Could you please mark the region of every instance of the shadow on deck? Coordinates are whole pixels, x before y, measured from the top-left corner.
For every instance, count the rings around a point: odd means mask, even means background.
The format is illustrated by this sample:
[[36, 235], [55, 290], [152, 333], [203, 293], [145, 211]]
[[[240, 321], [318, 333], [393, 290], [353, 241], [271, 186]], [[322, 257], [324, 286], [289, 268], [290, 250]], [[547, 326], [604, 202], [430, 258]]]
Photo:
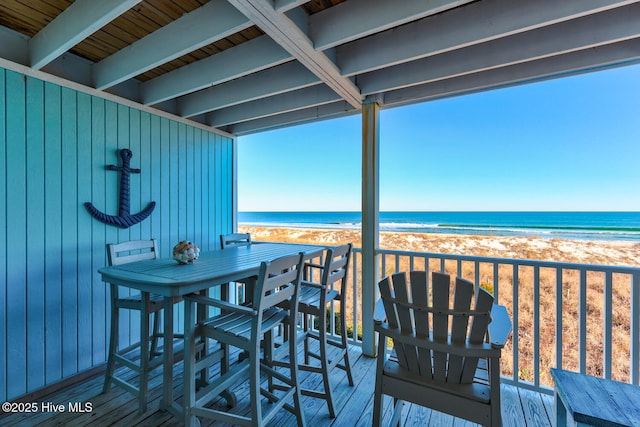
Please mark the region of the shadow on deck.
[[[138, 414], [136, 401], [132, 395], [119, 388], [112, 388], [108, 394], [102, 394], [103, 375], [96, 375], [79, 384], [73, 385], [37, 400], [37, 405], [40, 409], [36, 413], [0, 414], [0, 426], [28, 426], [43, 425], [50, 426], [79, 425], [104, 426], [180, 426], [183, 422], [166, 412], [158, 409], [162, 391], [162, 371], [159, 367], [151, 373], [149, 388], [149, 410], [143, 414]], [[370, 426], [372, 421], [373, 396], [375, 376], [375, 359], [363, 356], [355, 347], [350, 353], [355, 386], [350, 388], [343, 372], [337, 369], [331, 383], [334, 387], [337, 416], [329, 419], [325, 401], [303, 396], [303, 403], [307, 424], [311, 426]], [[502, 413], [504, 426], [553, 426], [553, 397], [528, 390], [502, 384]], [[472, 423], [421, 407], [406, 403], [403, 412], [402, 425], [439, 426], [477, 426]], [[243, 384], [235, 389], [239, 402], [233, 412], [243, 413], [248, 411], [248, 384]], [[295, 426], [295, 416], [283, 410], [268, 426]], [[301, 380], [306, 388], [321, 388], [320, 376], [301, 372]], [[176, 372], [174, 393], [179, 400], [182, 395], [182, 362], [176, 366]], [[79, 402], [78, 407], [91, 410], [84, 413], [70, 412], [69, 406]], [[390, 420], [390, 398], [385, 398], [385, 423]], [[221, 399], [214, 402], [211, 406], [224, 407], [225, 401]], [[42, 412], [44, 402], [49, 405], [50, 412]], [[202, 426], [214, 425], [210, 420], [203, 420]], [[52, 412], [54, 408], [64, 408], [64, 412]]]

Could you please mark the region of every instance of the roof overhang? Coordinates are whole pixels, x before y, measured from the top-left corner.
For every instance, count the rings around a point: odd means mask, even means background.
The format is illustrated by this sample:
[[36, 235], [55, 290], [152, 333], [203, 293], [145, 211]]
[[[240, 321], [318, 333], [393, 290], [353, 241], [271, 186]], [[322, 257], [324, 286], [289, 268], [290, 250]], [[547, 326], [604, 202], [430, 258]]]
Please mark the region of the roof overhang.
[[0, 58], [92, 89], [98, 93], [105, 93], [238, 136], [301, 123], [359, 113], [363, 102], [374, 100], [384, 108], [420, 102], [640, 62], [640, 5], [638, 1], [589, 0], [578, 1], [446, 0], [331, 0], [307, 2], [298, 0], [111, 0], [32, 0], [28, 6], [18, 0], [4, 0], [0, 6]]

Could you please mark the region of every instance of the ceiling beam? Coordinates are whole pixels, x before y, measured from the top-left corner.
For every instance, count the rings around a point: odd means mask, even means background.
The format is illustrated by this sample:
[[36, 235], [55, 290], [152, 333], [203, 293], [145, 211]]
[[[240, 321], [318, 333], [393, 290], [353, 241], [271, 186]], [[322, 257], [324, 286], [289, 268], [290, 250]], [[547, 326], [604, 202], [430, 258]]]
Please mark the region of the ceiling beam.
[[40, 69], [101, 28], [142, 0], [117, 0], [112, 1], [96, 0], [77, 0], [70, 5], [60, 14], [34, 36], [29, 42], [29, 50], [30, 66], [35, 69]]
[[336, 47], [336, 64], [344, 75], [353, 75], [454, 50], [565, 21], [609, 9], [638, 2], [637, 1], [591, 0], [558, 2], [554, 0], [521, 1], [505, 0], [483, 0], [451, 11], [419, 20], [394, 29], [380, 33]]
[[358, 84], [363, 94], [367, 95], [440, 80], [535, 60], [640, 37], [640, 3], [623, 7], [542, 28], [445, 53], [359, 75]]
[[589, 49], [515, 65], [486, 71], [397, 90], [386, 93], [384, 99], [385, 107], [395, 106], [495, 89], [571, 75], [628, 64], [640, 63], [640, 39], [634, 39]]
[[289, 91], [300, 89], [322, 83], [317, 76], [308, 71], [305, 67], [296, 61], [292, 61], [283, 65], [275, 67], [234, 80], [182, 97], [178, 101], [178, 113], [185, 118], [239, 104], [245, 102], [276, 95]]
[[267, 36], [261, 36], [204, 59], [187, 65], [143, 83], [141, 87], [141, 94], [142, 102], [147, 105], [153, 104], [193, 92], [275, 66], [291, 60], [291, 55]]
[[[533, 60], [628, 39], [640, 36], [640, 3], [639, 3], [568, 21], [461, 49], [364, 74], [358, 76], [358, 84], [363, 95], [368, 95], [409, 86]], [[296, 72], [292, 74], [281, 67], [277, 67], [267, 74], [260, 73], [245, 79], [241, 79], [219, 87], [215, 87], [183, 97], [179, 102], [179, 113], [187, 117], [218, 109], [242, 102], [242, 96], [247, 96], [247, 100], [254, 100], [260, 97], [266, 97], [289, 90], [296, 90], [308, 84], [318, 82], [301, 81], [290, 76], [298, 76]], [[276, 79], [271, 75], [281, 68], [283, 75]]]
[[[640, 40], [629, 40], [592, 49], [570, 53], [566, 55], [542, 59], [535, 61], [439, 81], [407, 89], [401, 89], [390, 92], [385, 96], [385, 108], [433, 100], [523, 84], [564, 76], [568, 76], [627, 64], [640, 63]], [[359, 112], [343, 102], [335, 102], [311, 108], [303, 109], [243, 122], [224, 127], [226, 131], [236, 135], [244, 135], [278, 128], [353, 114]]]
[[285, 12], [295, 8], [304, 4], [308, 2], [308, 0], [275, 0], [274, 5], [275, 9], [279, 12]]
[[350, 79], [341, 75], [340, 71], [332, 61], [322, 52], [315, 50], [310, 39], [290, 18], [274, 9], [271, 0], [228, 0], [232, 4], [300, 62], [351, 105], [356, 108], [360, 108], [362, 100], [359, 89]]
[[[144, 104], [149, 105], [205, 88], [209, 86], [277, 65], [282, 62], [282, 58], [273, 59], [269, 56], [274, 51], [274, 47], [266, 44], [265, 39], [270, 40], [269, 36], [262, 36], [263, 41], [252, 43], [256, 45], [249, 51], [250, 41], [214, 56], [183, 67], [142, 84], [141, 97]], [[309, 18], [311, 33], [315, 30], [320, 37], [330, 37], [330, 43], [342, 43], [384, 29], [472, 1], [473, 0], [433, 0], [429, 1], [419, 0], [407, 1], [403, 8], [399, 8], [385, 0], [351, 0], [351, 1], [315, 14]], [[301, 0], [288, 0], [276, 3], [276, 10], [280, 11], [289, 9], [305, 2]], [[252, 66], [243, 68], [247, 71], [241, 71], [238, 62], [252, 62]], [[368, 19], [362, 19], [360, 8], [366, 6]], [[318, 40], [312, 40], [317, 50], [325, 49], [330, 46], [318, 46]], [[228, 71], [230, 67], [239, 69], [235, 75]], [[289, 53], [286, 58], [292, 58]]]
[[213, 0], [203, 6], [185, 15], [97, 63], [93, 66], [93, 78], [94, 86], [100, 90], [105, 89], [202, 47], [247, 28], [253, 25], [250, 21], [224, 0]]
[[360, 110], [353, 107], [343, 101], [336, 102], [290, 112], [249, 121], [243, 122], [229, 126], [224, 130], [230, 133], [239, 136], [295, 125], [351, 115], [358, 114]]
[[321, 105], [342, 100], [333, 90], [324, 85], [317, 85], [311, 87], [289, 92], [271, 97], [245, 103], [209, 113], [207, 119], [207, 124], [214, 127], [223, 126], [227, 125], [297, 110]]
[[404, 0], [399, 4], [393, 1], [385, 0], [351, 0], [323, 10], [309, 17], [309, 36], [313, 41], [314, 47], [318, 50], [325, 50], [341, 44], [401, 25], [474, 1], [475, 0]]

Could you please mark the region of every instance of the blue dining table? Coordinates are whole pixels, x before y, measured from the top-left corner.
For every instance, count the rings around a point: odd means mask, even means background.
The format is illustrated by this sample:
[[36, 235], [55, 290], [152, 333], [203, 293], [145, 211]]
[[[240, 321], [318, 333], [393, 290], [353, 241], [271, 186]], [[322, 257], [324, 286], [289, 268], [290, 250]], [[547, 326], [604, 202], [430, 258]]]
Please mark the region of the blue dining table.
[[[180, 264], [171, 258], [161, 258], [102, 268], [98, 270], [104, 281], [151, 294], [163, 296], [164, 318], [164, 330], [163, 341], [165, 349], [172, 348], [174, 339], [173, 306], [176, 298], [192, 293], [198, 293], [242, 279], [258, 275], [261, 262], [270, 260], [283, 256], [301, 253], [312, 254], [322, 250], [322, 246], [285, 243], [268, 243], [264, 242], [201, 253], [197, 260], [188, 264]], [[178, 416], [182, 414], [182, 407], [173, 400], [173, 374], [174, 356], [173, 351], [163, 351], [163, 394], [160, 407]]]

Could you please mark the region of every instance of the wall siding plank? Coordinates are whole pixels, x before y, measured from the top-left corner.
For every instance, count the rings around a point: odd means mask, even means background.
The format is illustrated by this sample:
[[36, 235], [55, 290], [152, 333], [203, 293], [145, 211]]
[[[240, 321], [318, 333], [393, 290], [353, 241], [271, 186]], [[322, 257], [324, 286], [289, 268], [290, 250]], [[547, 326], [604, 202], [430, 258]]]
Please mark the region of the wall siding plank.
[[193, 200], [193, 210], [191, 211], [193, 219], [191, 227], [194, 238], [198, 245], [202, 246], [203, 236], [200, 226], [201, 204], [202, 200], [201, 195], [201, 181], [200, 177], [202, 173], [199, 160], [201, 143], [199, 141], [199, 129], [190, 128], [192, 133], [191, 144], [191, 160], [192, 178], [191, 192]]
[[150, 171], [149, 175], [150, 179], [150, 194], [149, 199], [156, 202], [156, 207], [150, 218], [150, 237], [158, 239], [158, 244], [162, 244], [159, 240], [161, 233], [161, 207], [158, 203], [161, 198], [161, 167], [152, 167], [152, 165], [161, 165], [161, 151], [160, 120], [158, 116], [149, 115], [149, 133], [150, 141], [148, 149], [150, 153], [149, 163]]
[[159, 206], [160, 212], [161, 228], [161, 232], [159, 240], [159, 247], [160, 253], [170, 255], [172, 239], [171, 232], [171, 173], [170, 130], [170, 124], [169, 120], [162, 118], [158, 118], [159, 122], [160, 142], [160, 200], [164, 202]]
[[[6, 231], [0, 238], [0, 394], [7, 395], [7, 309], [7, 298], [6, 300], [8, 279], [7, 274], [7, 248]], [[6, 225], [7, 192], [6, 179], [7, 161], [6, 152], [7, 148], [6, 131], [6, 105], [7, 101], [6, 92], [6, 75], [5, 70], [0, 68], [0, 167], [2, 171], [0, 171], [0, 224]]]
[[210, 196], [208, 192], [208, 174], [206, 161], [208, 157], [208, 146], [205, 132], [200, 132], [196, 143], [198, 148], [196, 150], [196, 162], [198, 166], [199, 188], [199, 193], [195, 194], [200, 201], [200, 208], [197, 214], [198, 222], [196, 226], [202, 233], [202, 244], [203, 250], [211, 250], [211, 236], [207, 224], [207, 215], [209, 199]]
[[[129, 108], [128, 148], [132, 151], [133, 155], [131, 162], [131, 168], [141, 169], [141, 173], [134, 173], [130, 174], [130, 194], [131, 198], [130, 207], [130, 213], [138, 213], [143, 209], [141, 201], [142, 173], [148, 174], [148, 170], [144, 170], [142, 163], [140, 136], [141, 135], [140, 122], [140, 111]], [[129, 228], [129, 239], [134, 240], [138, 240], [142, 238], [141, 228], [141, 224], [137, 223]]]
[[186, 222], [187, 228], [186, 233], [187, 239], [199, 245], [200, 239], [195, 234], [195, 212], [197, 208], [197, 204], [195, 198], [196, 181], [195, 177], [194, 158], [194, 135], [193, 128], [185, 126], [186, 160], [186, 175], [185, 180], [186, 186], [186, 201], [185, 206], [194, 206], [194, 209], [190, 210], [186, 210]]
[[62, 313], [63, 319], [62, 330], [63, 378], [78, 372], [77, 334], [78, 328], [77, 299], [78, 278], [77, 274], [78, 264], [77, 258], [78, 250], [78, 238], [77, 221], [78, 217], [77, 198], [77, 93], [67, 88], [62, 88], [62, 170], [61, 174], [62, 182], [62, 206], [61, 219], [62, 241]]
[[187, 215], [186, 207], [188, 202], [187, 197], [187, 176], [188, 172], [187, 157], [186, 128], [184, 124], [178, 124], [178, 199], [178, 217], [177, 215], [179, 233], [178, 240], [189, 239], [188, 230], [189, 221]]
[[60, 258], [62, 237], [60, 220], [62, 211], [61, 152], [61, 87], [46, 82], [45, 87], [45, 181], [44, 185], [45, 197], [45, 233], [44, 237], [45, 249], [45, 325], [46, 329], [45, 338], [45, 384], [50, 384], [62, 377], [62, 324], [61, 305], [62, 267]]
[[[118, 143], [118, 104], [110, 101], [105, 101], [105, 145], [103, 169], [108, 165], [113, 164], [119, 164], [117, 155]], [[98, 208], [109, 215], [117, 214], [118, 210], [118, 199], [117, 195], [119, 186], [118, 181], [119, 178], [117, 172], [105, 170], [104, 201], [102, 205]], [[119, 328], [119, 335], [120, 343], [124, 346], [127, 342], [127, 329], [128, 313], [123, 311]], [[120, 241], [118, 228], [109, 226], [105, 226], [105, 243], [117, 243]], [[109, 327], [111, 319], [111, 314], [107, 309], [106, 326], [107, 333], [109, 333]], [[102, 285], [106, 288], [107, 304], [108, 307], [110, 295], [109, 287], [106, 283]], [[106, 266], [106, 245], [101, 248], [105, 253], [104, 261]], [[124, 323], [127, 327], [123, 327]]]
[[28, 263], [26, 287], [26, 298], [28, 318], [27, 329], [27, 389], [41, 388], [44, 384], [45, 373], [44, 364], [44, 335], [45, 321], [44, 300], [45, 296], [44, 279], [45, 266], [44, 247], [44, 236], [45, 232], [44, 221], [45, 215], [44, 206], [44, 84], [41, 80], [28, 78], [26, 84], [26, 137], [27, 143], [26, 166], [27, 174], [26, 181], [27, 193], [26, 214], [28, 227], [26, 231], [27, 257]]
[[6, 196], [7, 202], [6, 234], [7, 244], [7, 304], [6, 308], [7, 318], [7, 388], [9, 394], [18, 395], [27, 392], [27, 319], [26, 292], [27, 265], [26, 260], [26, 233], [27, 227], [26, 208], [26, 116], [25, 77], [17, 73], [7, 71], [6, 76], [6, 87], [8, 106], [6, 113], [7, 157], [6, 173], [7, 187]]
[[[215, 156], [215, 166], [217, 170], [222, 170], [223, 149], [222, 144], [220, 144], [217, 136], [214, 136]], [[221, 203], [223, 199], [222, 194], [223, 194], [222, 190], [223, 180], [220, 176], [216, 175], [215, 186], [216, 202]], [[218, 229], [222, 229], [222, 213], [216, 213], [215, 218], [216, 219], [214, 228]]]
[[179, 161], [179, 156], [178, 123], [169, 122], [169, 137], [170, 141], [169, 148], [169, 175], [177, 178], [170, 179], [169, 184], [170, 191], [169, 198], [169, 210], [170, 238], [168, 244], [170, 248], [180, 240], [181, 233], [179, 215], [179, 192], [180, 188]]
[[[92, 337], [93, 350], [92, 348], [93, 365], [106, 361], [108, 327], [106, 322], [109, 303], [107, 287], [103, 283], [97, 270], [106, 264], [105, 244], [106, 245], [105, 225], [98, 221], [91, 220], [92, 237], [91, 268], [92, 309], [91, 313]], [[105, 192], [106, 170], [105, 149], [106, 145], [105, 134], [105, 100], [93, 97], [91, 107], [91, 196], [89, 201], [95, 205], [104, 207], [106, 197]]]
[[[232, 189], [224, 187], [232, 184], [232, 139], [70, 89], [0, 68], [0, 192], [0, 224], [7, 230], [0, 240], [0, 401], [12, 400], [105, 362], [110, 319], [108, 290], [96, 270], [106, 264], [105, 243], [141, 238], [157, 237], [161, 256], [170, 256], [171, 247], [181, 239], [192, 239], [205, 250], [219, 248], [219, 234], [231, 232]], [[121, 164], [117, 151], [120, 147], [133, 150], [132, 166], [142, 172], [131, 176], [131, 213], [137, 213], [153, 200], [157, 205], [150, 218], [135, 226], [123, 230], [100, 223], [89, 215], [83, 204], [89, 201], [108, 215], [118, 213], [119, 173], [105, 170], [107, 164]], [[138, 316], [121, 314], [121, 346], [136, 340], [139, 326]], [[177, 307], [176, 320], [181, 327], [182, 307]]]
[[92, 227], [93, 219], [83, 207], [84, 202], [91, 201], [91, 157], [92, 151], [91, 140], [92, 136], [91, 125], [91, 97], [83, 93], [78, 93], [77, 100], [78, 134], [78, 142], [77, 146], [78, 160], [76, 168], [78, 176], [78, 198], [75, 203], [75, 208], [78, 213], [77, 227], [78, 231], [78, 283], [77, 287], [78, 293], [78, 334], [77, 338], [78, 356], [78, 370], [82, 371], [88, 369], [92, 366], [92, 340], [91, 336], [92, 326], [91, 322], [92, 318], [92, 281], [91, 261], [92, 247]]
[[[122, 164], [118, 152], [122, 149], [130, 148], [129, 135], [129, 108], [122, 105], [116, 104], [117, 117], [115, 123], [117, 123], [115, 145], [112, 150], [112, 160], [108, 163], [119, 166]], [[139, 323], [136, 313], [126, 310], [122, 310], [120, 314], [119, 330], [119, 341], [121, 346], [127, 346], [135, 342], [136, 330], [132, 323]], [[119, 213], [119, 205], [118, 201], [120, 173], [115, 171], [111, 171], [110, 178], [116, 185], [114, 192], [110, 194], [115, 194], [115, 204], [114, 214]], [[127, 241], [132, 239], [130, 229], [122, 229], [118, 228], [115, 242]], [[131, 295], [136, 293], [126, 288], [120, 288], [120, 295]]]
[[[151, 196], [151, 182], [153, 169], [151, 164], [150, 117], [149, 113], [141, 113], [139, 119], [139, 139], [140, 143], [138, 148], [140, 157], [139, 162], [141, 173], [139, 178], [140, 182], [139, 194], [140, 206], [139, 210], [135, 210], [136, 214], [140, 210], [145, 209], [149, 203], [153, 200]], [[151, 230], [152, 220], [155, 213], [155, 207], [153, 213], [145, 220], [139, 223], [140, 239], [149, 239], [152, 237]]]

